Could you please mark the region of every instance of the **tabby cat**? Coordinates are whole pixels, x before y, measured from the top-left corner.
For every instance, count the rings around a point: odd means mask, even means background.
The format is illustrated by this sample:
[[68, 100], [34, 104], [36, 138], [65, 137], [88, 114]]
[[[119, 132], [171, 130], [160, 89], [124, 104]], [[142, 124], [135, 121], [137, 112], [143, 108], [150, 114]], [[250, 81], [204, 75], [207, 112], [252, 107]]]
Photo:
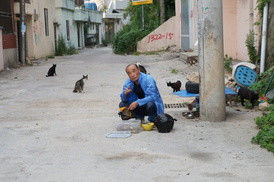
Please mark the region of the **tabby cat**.
[[75, 83], [75, 86], [73, 92], [76, 93], [80, 93], [84, 92], [84, 85], [86, 80], [88, 80], [88, 75], [85, 76], [84, 74], [83, 77]]
[[147, 74], [147, 72], [144, 66], [139, 63], [140, 62], [136, 62], [137, 67], [139, 68], [141, 72]]

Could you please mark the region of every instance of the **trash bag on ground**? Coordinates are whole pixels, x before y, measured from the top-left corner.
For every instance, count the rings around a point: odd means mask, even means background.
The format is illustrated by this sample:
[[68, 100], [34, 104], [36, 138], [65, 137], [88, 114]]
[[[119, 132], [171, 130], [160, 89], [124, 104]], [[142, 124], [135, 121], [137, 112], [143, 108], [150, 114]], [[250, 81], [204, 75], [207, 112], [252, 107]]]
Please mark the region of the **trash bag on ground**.
[[162, 113], [164, 114], [159, 114], [155, 117], [154, 122], [155, 125], [158, 130], [159, 133], [166, 133], [170, 132], [173, 128], [174, 124], [175, 123], [173, 122], [178, 120], [174, 118], [173, 117], [166, 113]]

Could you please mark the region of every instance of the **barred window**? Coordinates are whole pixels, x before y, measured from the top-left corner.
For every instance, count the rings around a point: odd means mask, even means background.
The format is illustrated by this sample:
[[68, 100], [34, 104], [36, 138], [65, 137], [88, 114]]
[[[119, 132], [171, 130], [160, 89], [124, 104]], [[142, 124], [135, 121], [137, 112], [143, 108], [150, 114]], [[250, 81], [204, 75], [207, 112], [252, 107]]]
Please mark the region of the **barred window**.
[[70, 29], [69, 26], [70, 28], [69, 24], [69, 20], [66, 20], [66, 24], [67, 36], [67, 40], [70, 40]]
[[[30, 4], [30, 0], [25, 0], [25, 2]], [[20, 0], [14, 0], [14, 2], [20, 2]]]
[[84, 0], [75, 0], [75, 6], [83, 6], [84, 4]]
[[49, 32], [48, 19], [48, 9], [45, 8], [44, 11], [45, 27], [45, 35], [48, 36], [49, 36]]
[[1, 0], [0, 3], [0, 26], [4, 27], [3, 28], [3, 34], [9, 34], [14, 32], [13, 21], [12, 16], [11, 5], [11, 1], [3, 1]]

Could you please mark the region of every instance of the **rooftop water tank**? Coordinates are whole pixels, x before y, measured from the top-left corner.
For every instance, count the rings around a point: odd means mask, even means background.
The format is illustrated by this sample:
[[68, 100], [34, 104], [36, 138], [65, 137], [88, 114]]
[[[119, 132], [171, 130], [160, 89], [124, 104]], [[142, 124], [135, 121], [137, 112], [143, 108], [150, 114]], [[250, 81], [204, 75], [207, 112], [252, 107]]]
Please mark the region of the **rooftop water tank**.
[[97, 11], [97, 6], [95, 2], [87, 1], [85, 1], [84, 6], [85, 4], [85, 8]]

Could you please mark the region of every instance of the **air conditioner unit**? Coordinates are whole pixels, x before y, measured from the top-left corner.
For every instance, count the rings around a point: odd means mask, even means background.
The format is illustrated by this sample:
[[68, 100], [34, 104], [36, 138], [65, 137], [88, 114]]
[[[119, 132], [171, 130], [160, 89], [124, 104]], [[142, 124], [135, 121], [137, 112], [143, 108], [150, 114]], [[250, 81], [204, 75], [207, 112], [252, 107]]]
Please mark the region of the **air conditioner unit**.
[[34, 14], [34, 21], [37, 21], [38, 19], [38, 14]]
[[34, 9], [34, 21], [37, 21], [39, 17], [37, 13], [36, 14], [36, 9]]

